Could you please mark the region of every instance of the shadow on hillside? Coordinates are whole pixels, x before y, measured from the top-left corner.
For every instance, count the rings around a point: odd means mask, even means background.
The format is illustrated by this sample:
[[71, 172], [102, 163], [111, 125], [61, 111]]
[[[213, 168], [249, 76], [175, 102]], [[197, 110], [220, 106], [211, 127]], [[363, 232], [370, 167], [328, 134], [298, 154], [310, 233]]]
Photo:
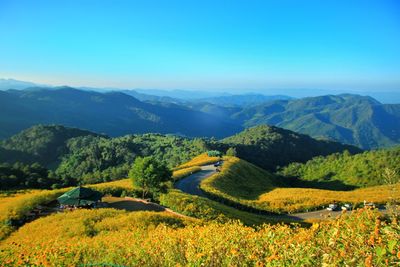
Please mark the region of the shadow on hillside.
[[320, 189], [338, 191], [349, 191], [357, 189], [359, 187], [351, 185], [346, 184], [341, 181], [337, 180], [325, 181], [312, 181], [302, 180], [295, 177], [291, 177], [279, 176], [279, 181], [280, 179], [282, 187], [309, 188]]

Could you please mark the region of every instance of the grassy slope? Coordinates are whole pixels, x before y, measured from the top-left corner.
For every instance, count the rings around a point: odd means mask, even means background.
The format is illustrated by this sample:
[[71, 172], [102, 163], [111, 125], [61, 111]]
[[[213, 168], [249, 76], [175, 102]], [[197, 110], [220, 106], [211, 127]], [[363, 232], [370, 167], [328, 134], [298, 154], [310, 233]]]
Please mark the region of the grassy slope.
[[221, 159], [218, 157], [211, 157], [209, 156], [205, 153], [198, 155], [189, 161], [175, 168], [174, 169], [174, 170], [178, 170], [191, 167], [207, 165], [208, 164], [214, 163], [219, 161]]
[[308, 188], [285, 188], [278, 185], [277, 178], [273, 175], [268, 173], [245, 161], [235, 158], [227, 158], [221, 172], [206, 179], [201, 184], [201, 188], [205, 191], [219, 200], [239, 205], [266, 211], [282, 213], [290, 213], [316, 209], [320, 208], [334, 201], [341, 202], [350, 202], [354, 204], [360, 203], [364, 201], [372, 201], [378, 203], [386, 203], [390, 197], [400, 201], [400, 184], [393, 186], [385, 185], [365, 188], [352, 191], [337, 191]]
[[259, 195], [274, 188], [275, 188], [276, 179], [273, 175], [262, 169], [254, 165], [236, 157], [225, 157], [222, 171], [205, 180], [201, 184], [201, 188], [205, 191], [211, 193], [217, 193], [217, 191], [227, 197], [231, 197], [240, 199], [253, 200], [257, 199]]

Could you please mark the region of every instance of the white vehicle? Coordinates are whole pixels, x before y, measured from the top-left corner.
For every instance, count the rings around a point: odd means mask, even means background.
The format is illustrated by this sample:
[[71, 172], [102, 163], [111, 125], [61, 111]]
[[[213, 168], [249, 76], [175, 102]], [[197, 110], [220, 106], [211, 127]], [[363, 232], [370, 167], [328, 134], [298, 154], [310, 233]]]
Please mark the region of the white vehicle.
[[334, 211], [338, 209], [338, 205], [336, 204], [329, 204], [329, 206], [327, 208], [328, 211]]
[[345, 204], [340, 208], [343, 210], [344, 210], [348, 211], [352, 209], [352, 205], [350, 204]]

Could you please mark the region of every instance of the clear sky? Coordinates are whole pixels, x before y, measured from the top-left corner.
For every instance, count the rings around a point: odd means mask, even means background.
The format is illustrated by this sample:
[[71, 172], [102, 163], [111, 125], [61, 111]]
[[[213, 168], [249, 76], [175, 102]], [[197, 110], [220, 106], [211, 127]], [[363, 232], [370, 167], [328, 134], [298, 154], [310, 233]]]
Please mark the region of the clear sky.
[[366, 90], [400, 90], [400, 1], [378, 0], [339, 0], [293, 1], [279, 0], [241, 1], [193, 0], [93, 1], [89, 0], [39, 1], [0, 0], [0, 78], [11, 78], [58, 85], [115, 87], [134, 88], [221, 89], [308, 88]]

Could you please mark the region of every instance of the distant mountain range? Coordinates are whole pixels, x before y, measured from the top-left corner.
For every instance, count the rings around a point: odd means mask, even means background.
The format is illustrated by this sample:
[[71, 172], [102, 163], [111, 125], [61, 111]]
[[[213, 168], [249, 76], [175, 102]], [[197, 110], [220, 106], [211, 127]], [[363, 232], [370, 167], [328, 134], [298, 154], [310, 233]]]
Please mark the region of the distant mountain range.
[[39, 86], [43, 87], [46, 85], [42, 85], [30, 82], [17, 80], [13, 79], [4, 79], [0, 78], [0, 90], [19, 89], [25, 89], [31, 87], [35, 87]]
[[229, 117], [245, 127], [249, 127], [261, 124], [267, 124], [274, 125], [294, 131], [310, 135], [314, 137], [325, 138], [339, 141], [343, 143], [352, 144], [365, 149], [391, 146], [400, 143], [400, 104], [382, 104], [370, 97], [346, 94], [346, 95], [331, 96], [333, 95], [282, 101], [274, 101], [252, 107], [245, 108]]
[[206, 136], [223, 137], [240, 131], [242, 127], [229, 121], [224, 121], [211, 115], [185, 107], [171, 104], [167, 106], [153, 104], [142, 102], [131, 96], [119, 92], [101, 93], [84, 91], [66, 87], [56, 89], [28, 90], [18, 90], [0, 91], [0, 137], [5, 138], [35, 124], [59, 124], [86, 129], [101, 133], [105, 133], [112, 136], [118, 136], [133, 133], [145, 133], [150, 132], [167, 133], [190, 136]]
[[222, 138], [236, 133], [245, 128], [262, 124], [274, 125], [318, 138], [333, 140], [367, 149], [393, 146], [400, 143], [400, 104], [383, 104], [371, 97], [350, 94], [332, 95], [294, 99], [283, 95], [267, 96], [254, 94], [218, 96], [187, 100], [163, 96], [148, 95], [131, 90], [106, 92], [104, 93], [67, 87], [30, 87], [23, 90], [12, 90], [0, 91], [0, 138], [6, 138], [24, 129], [36, 124], [58, 124], [85, 129], [113, 136], [118, 136], [128, 134], [153, 132], [194, 137], [211, 137]]

